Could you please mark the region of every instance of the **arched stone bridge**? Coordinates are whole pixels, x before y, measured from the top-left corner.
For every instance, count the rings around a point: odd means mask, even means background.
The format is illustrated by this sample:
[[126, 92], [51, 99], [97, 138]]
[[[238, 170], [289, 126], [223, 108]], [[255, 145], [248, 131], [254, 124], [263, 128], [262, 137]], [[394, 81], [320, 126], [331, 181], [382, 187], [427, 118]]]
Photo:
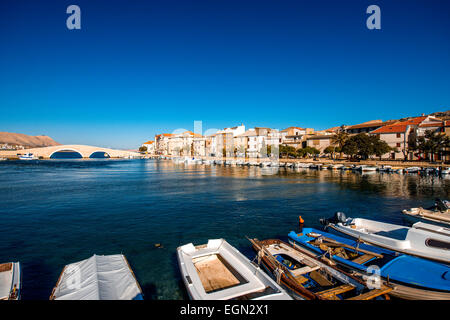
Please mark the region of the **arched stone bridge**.
[[136, 152], [127, 151], [123, 150], [118, 150], [85, 145], [59, 145], [57, 146], [43, 147], [37, 148], [33, 148], [22, 150], [18, 150], [14, 151], [14, 154], [18, 154], [33, 153], [34, 156], [45, 158], [50, 158], [54, 153], [62, 151], [70, 151], [79, 153], [83, 158], [89, 158], [93, 154], [97, 152], [102, 152], [108, 154], [112, 158], [121, 158], [136, 157], [141, 155]]

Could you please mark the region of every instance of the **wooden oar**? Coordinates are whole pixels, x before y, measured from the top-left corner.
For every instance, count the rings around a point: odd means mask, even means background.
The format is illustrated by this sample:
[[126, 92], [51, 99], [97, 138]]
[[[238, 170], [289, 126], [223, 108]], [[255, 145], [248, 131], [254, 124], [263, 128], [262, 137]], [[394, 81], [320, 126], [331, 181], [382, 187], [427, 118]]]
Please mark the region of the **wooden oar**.
[[316, 236], [307, 234], [309, 235], [308, 236], [318, 239], [319, 237], [328, 242], [329, 242], [329, 244], [325, 243], [322, 244], [326, 245], [341, 246], [343, 247], [352, 249], [358, 251], [356, 252], [360, 252], [372, 255], [379, 258], [383, 258], [383, 255], [370, 251], [344, 244], [329, 238], [319, 235]]

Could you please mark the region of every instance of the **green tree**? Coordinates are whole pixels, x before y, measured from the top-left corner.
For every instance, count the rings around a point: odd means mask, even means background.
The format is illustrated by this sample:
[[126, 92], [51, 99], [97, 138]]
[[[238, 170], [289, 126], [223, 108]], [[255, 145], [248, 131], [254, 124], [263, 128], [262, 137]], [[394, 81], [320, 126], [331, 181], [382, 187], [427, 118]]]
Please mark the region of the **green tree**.
[[385, 141], [381, 140], [380, 140], [378, 136], [371, 136], [372, 141], [374, 150], [373, 149], [374, 154], [380, 158], [380, 161], [383, 155], [393, 150], [395, 150], [389, 146]]
[[316, 148], [307, 146], [308, 147], [302, 148], [297, 149], [297, 156], [300, 157], [308, 157], [308, 156], [320, 154], [320, 151], [317, 149]]
[[450, 147], [450, 137], [449, 137], [442, 133], [429, 130], [427, 130], [424, 136], [417, 137], [417, 149], [421, 152], [429, 155], [431, 161], [434, 161], [435, 154], [438, 154], [442, 156], [446, 149]]
[[140, 152], [146, 152], [148, 150], [147, 147], [148, 146], [141, 146], [139, 149]]
[[327, 154], [329, 154], [331, 159], [334, 157], [334, 153], [336, 152], [336, 147], [329, 145], [331, 146], [329, 146], [324, 149], [324, 153]]
[[295, 156], [296, 156], [296, 149], [293, 147], [292, 146], [280, 145], [279, 147], [279, 151], [280, 157]]
[[351, 157], [352, 159], [358, 152], [358, 146], [355, 140], [351, 138], [349, 138], [342, 147], [341, 152]]
[[340, 157], [342, 157], [343, 147], [348, 139], [349, 139], [349, 137], [348, 133], [344, 131], [344, 125], [342, 125], [340, 129], [336, 134], [331, 137], [331, 144], [340, 148]]

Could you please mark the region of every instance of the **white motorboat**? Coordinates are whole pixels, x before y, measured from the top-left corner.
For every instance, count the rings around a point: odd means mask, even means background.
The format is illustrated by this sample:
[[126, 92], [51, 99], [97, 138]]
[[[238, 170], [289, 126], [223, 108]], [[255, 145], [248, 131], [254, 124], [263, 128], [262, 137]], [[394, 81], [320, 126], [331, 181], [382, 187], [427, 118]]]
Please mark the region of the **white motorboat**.
[[50, 297], [50, 300], [142, 300], [143, 296], [142, 291], [124, 255], [120, 254], [114, 255], [94, 255], [87, 259], [67, 265], [64, 268]]
[[202, 161], [199, 159], [197, 159], [193, 157], [192, 158], [188, 157], [185, 157], [184, 159], [184, 163], [189, 165], [190, 164], [199, 164], [199, 160]]
[[409, 168], [405, 168], [404, 171], [406, 173], [417, 173], [421, 171], [421, 168], [419, 167], [407, 167]]
[[223, 239], [209, 240], [206, 245], [195, 246], [191, 243], [182, 246], [177, 248], [177, 256], [183, 280], [190, 298], [193, 300], [228, 300], [232, 299], [241, 300], [293, 300], [290, 296], [257, 265], [253, 263], [232, 246]]
[[25, 153], [27, 154], [19, 155], [19, 159], [22, 160], [35, 160], [38, 158], [32, 153]]
[[276, 161], [272, 161], [270, 164], [270, 167], [274, 167], [275, 168], [280, 167], [280, 163]]
[[358, 171], [377, 171], [378, 167], [374, 166], [366, 165], [357, 165], [359, 166], [355, 166], [351, 169], [353, 170]]
[[431, 167], [427, 167], [422, 170], [423, 173], [428, 174], [437, 174], [439, 173], [439, 169], [437, 168]]
[[6, 158], [0, 157], [0, 161], [6, 161], [8, 159]]
[[19, 262], [10, 262], [6, 263], [0, 264], [0, 300], [19, 300], [21, 292], [21, 268]]
[[409, 227], [371, 220], [359, 218], [346, 218], [342, 212], [338, 212], [332, 219], [321, 220], [322, 223], [331, 228], [342, 233], [360, 240], [377, 246], [404, 253], [442, 262], [446, 263], [450, 263], [450, 229], [435, 225], [418, 222]]
[[450, 174], [450, 167], [445, 167], [447, 168], [441, 168], [443, 169], [439, 172], [442, 174]]
[[343, 164], [330, 164], [328, 167], [327, 165], [327, 169], [330, 170], [337, 170], [341, 169], [342, 166], [343, 168]]
[[310, 167], [310, 164], [306, 163], [299, 163], [299, 168], [304, 168], [305, 169]]
[[435, 201], [435, 205], [431, 207], [426, 209], [421, 207], [417, 208], [411, 208], [408, 210], [403, 210], [402, 212], [407, 215], [415, 218], [428, 220], [434, 222], [446, 224], [450, 224], [450, 201], [446, 200], [436, 199]]
[[377, 171], [384, 172], [391, 172], [392, 170], [392, 166], [387, 165], [383, 165], [377, 169], [379, 170]]
[[361, 169], [361, 171], [366, 172], [373, 172], [378, 170], [378, 168], [379, 167], [375, 166], [365, 165], [367, 166], [363, 166]]

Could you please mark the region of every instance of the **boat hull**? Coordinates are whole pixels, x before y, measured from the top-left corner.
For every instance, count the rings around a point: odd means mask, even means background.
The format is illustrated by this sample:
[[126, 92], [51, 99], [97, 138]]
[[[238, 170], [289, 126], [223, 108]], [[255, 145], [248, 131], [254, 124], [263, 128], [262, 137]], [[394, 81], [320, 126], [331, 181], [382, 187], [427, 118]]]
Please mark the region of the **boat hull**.
[[211, 239], [206, 245], [195, 246], [191, 243], [182, 246], [177, 249], [177, 257], [183, 281], [189, 296], [193, 300], [225, 300], [236, 299], [265, 300], [293, 300], [290, 296], [260, 268], [251, 262], [242, 254], [223, 239]]
[[444, 248], [428, 245], [433, 241], [439, 242], [444, 247], [450, 245], [448, 231], [445, 230], [441, 232], [434, 230], [438, 227], [432, 225], [419, 222], [411, 227], [400, 226], [366, 219], [357, 218], [351, 219], [351, 223], [345, 225], [340, 222], [336, 224], [331, 223], [327, 226], [336, 231], [356, 239], [359, 239], [370, 244], [391, 250], [415, 256], [440, 262], [450, 263], [450, 251]]
[[[294, 232], [289, 233], [289, 243], [301, 251], [308, 252], [317, 256], [321, 256], [326, 252], [309, 241], [315, 240], [313, 236], [322, 236], [333, 240], [338, 243], [352, 247], [372, 252], [384, 256], [383, 260], [376, 264], [380, 269], [380, 275], [384, 283], [394, 285], [394, 290], [388, 294], [403, 299], [436, 300], [446, 300], [450, 299], [450, 285], [446, 275], [450, 270], [448, 265], [443, 264], [424, 259], [396, 253], [396, 252], [362, 243], [359, 243], [353, 240], [311, 228], [305, 228], [303, 234], [297, 234]], [[366, 262], [358, 263], [339, 256], [331, 256], [332, 261], [345, 270], [362, 277], [370, 275], [369, 268], [374, 263], [371, 259]]]

